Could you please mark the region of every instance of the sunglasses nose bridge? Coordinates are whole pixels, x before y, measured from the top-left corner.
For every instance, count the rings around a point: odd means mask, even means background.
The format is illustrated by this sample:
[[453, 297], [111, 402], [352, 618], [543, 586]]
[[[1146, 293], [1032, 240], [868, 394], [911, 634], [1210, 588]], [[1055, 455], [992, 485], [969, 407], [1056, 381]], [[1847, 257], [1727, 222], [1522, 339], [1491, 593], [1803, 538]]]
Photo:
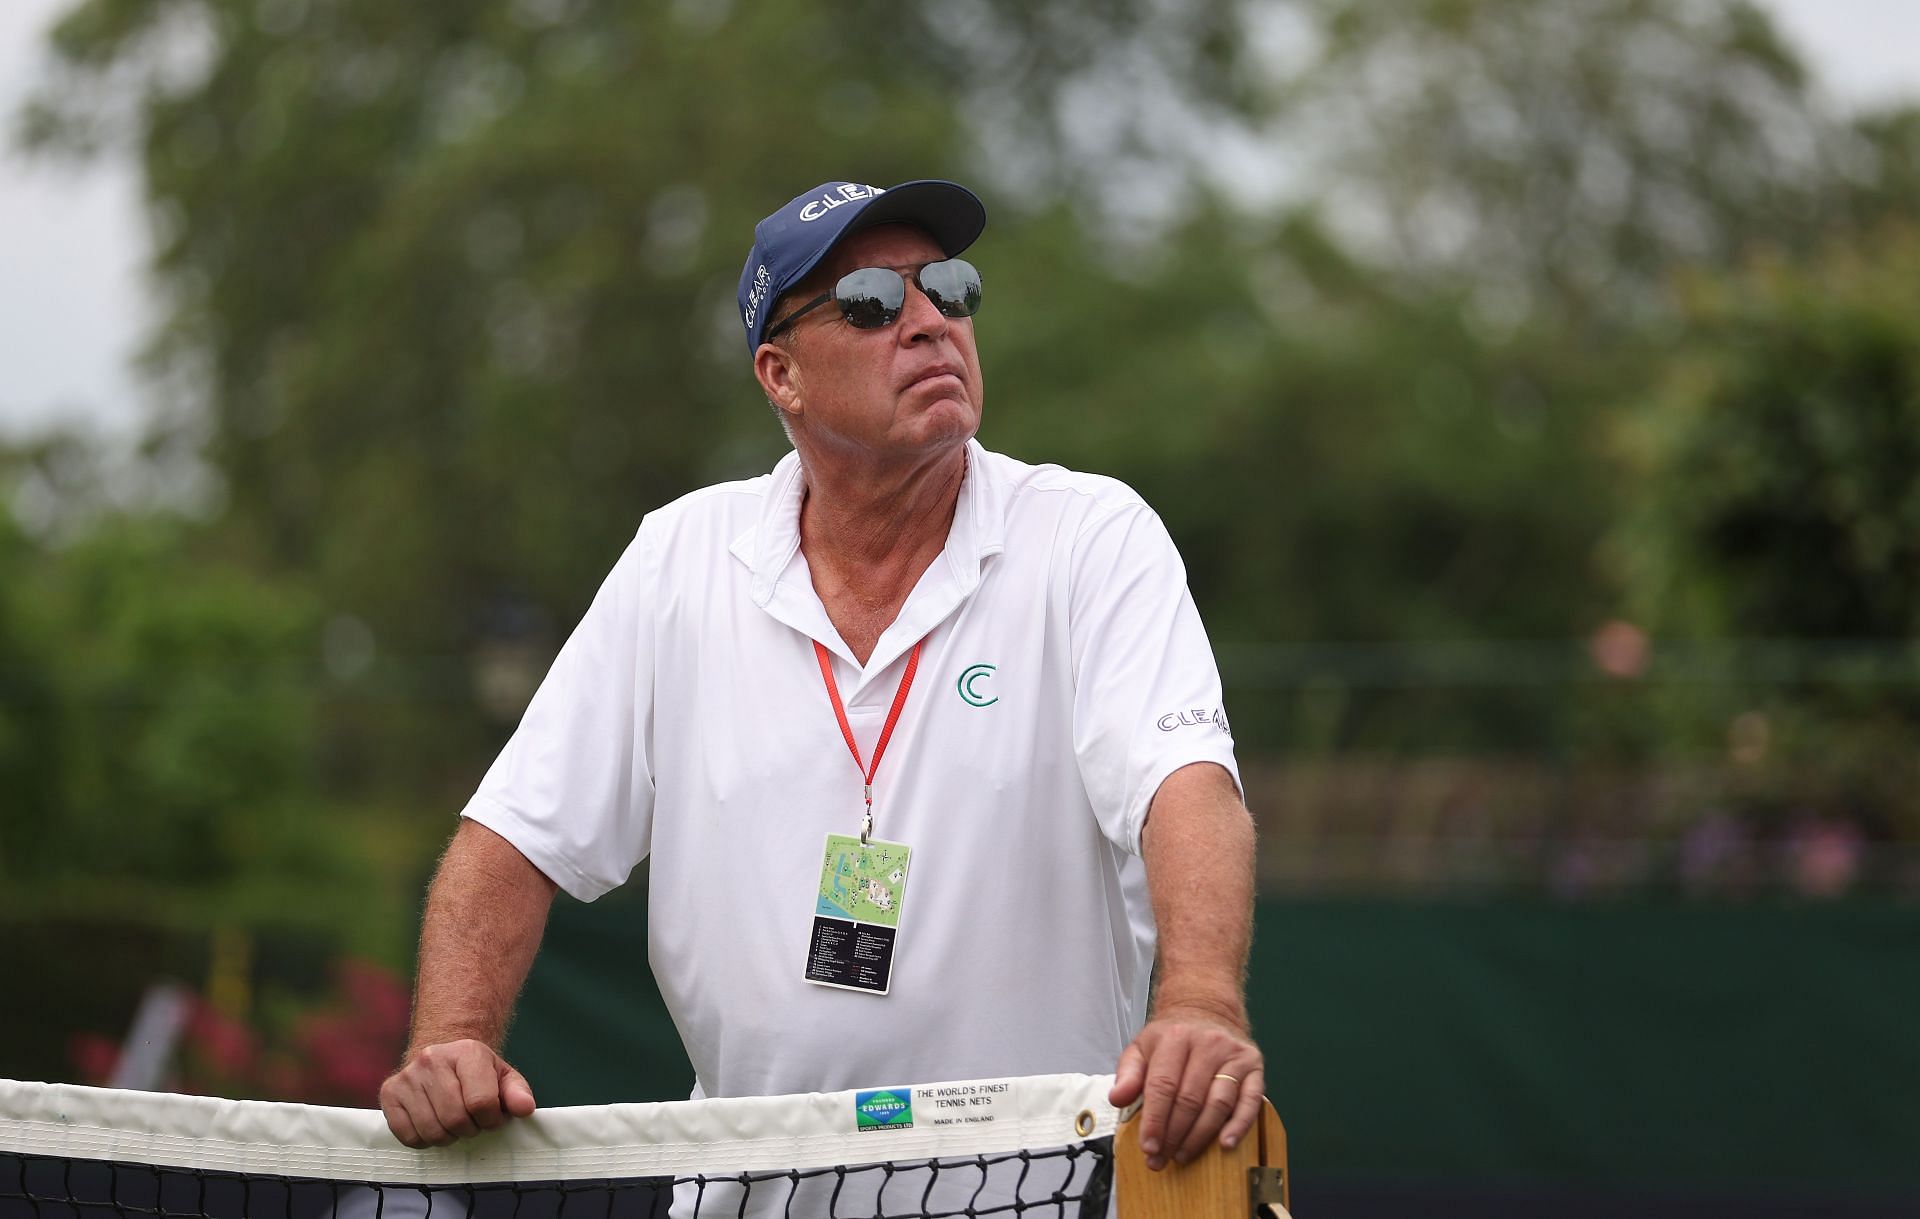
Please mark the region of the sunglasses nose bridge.
[[920, 284], [918, 272], [900, 273], [906, 289], [899, 320], [903, 341], [911, 342], [916, 335], [925, 334], [937, 337], [945, 333], [949, 325], [949, 319]]

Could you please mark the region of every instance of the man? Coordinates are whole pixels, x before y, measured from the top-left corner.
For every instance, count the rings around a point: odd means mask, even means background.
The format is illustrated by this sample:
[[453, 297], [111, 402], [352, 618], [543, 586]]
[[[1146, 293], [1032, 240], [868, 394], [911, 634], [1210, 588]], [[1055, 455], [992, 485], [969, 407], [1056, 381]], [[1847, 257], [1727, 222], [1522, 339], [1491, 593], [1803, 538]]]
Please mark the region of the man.
[[1120, 483], [993, 455], [976, 444], [983, 390], [972, 325], [980, 278], [959, 256], [984, 229], [985, 208], [960, 185], [922, 180], [888, 190], [834, 182], [797, 197], [757, 226], [739, 297], [753, 371], [795, 447], [769, 476], [700, 490], [647, 516], [469, 806], [429, 891], [410, 1050], [380, 1094], [393, 1133], [410, 1146], [444, 1143], [534, 1111], [532, 1088], [497, 1052], [556, 887], [591, 901], [650, 856], [649, 959], [697, 1074], [695, 1097], [817, 1091], [933, 1080], [1116, 1069], [1113, 1104], [1142, 1100], [1142, 1146], [1154, 1168], [1245, 1137], [1256, 1117], [1265, 1080], [1244, 1012], [1243, 974], [1250, 931], [1252, 825], [1240, 798], [1215, 667], [1172, 544], [1154, 513]]

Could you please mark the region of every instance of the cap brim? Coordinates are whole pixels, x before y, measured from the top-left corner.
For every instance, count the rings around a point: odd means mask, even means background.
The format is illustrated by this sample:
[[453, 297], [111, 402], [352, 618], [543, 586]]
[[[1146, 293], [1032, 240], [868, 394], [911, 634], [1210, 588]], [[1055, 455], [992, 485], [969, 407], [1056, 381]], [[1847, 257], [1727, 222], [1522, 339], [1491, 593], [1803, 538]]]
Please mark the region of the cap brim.
[[917, 180], [890, 188], [867, 204], [834, 242], [835, 247], [853, 232], [889, 223], [910, 223], [927, 231], [948, 257], [957, 256], [972, 244], [984, 230], [986, 215], [984, 205], [971, 191], [953, 182], [941, 180]]

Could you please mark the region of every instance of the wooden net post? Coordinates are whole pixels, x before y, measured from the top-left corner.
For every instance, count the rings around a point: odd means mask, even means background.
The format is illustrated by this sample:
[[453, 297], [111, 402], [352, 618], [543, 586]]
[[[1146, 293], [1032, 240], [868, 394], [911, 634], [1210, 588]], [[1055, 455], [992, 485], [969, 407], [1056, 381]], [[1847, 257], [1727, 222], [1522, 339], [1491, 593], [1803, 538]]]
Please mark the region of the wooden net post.
[[[1119, 1219], [1285, 1219], [1290, 1190], [1284, 1128], [1271, 1104], [1263, 1100], [1260, 1120], [1235, 1149], [1225, 1151], [1216, 1142], [1186, 1166], [1172, 1163], [1158, 1173], [1148, 1169], [1140, 1149], [1137, 1111], [1120, 1124], [1114, 1143], [1115, 1189]], [[1259, 1209], [1267, 1201], [1276, 1202], [1279, 1210]]]

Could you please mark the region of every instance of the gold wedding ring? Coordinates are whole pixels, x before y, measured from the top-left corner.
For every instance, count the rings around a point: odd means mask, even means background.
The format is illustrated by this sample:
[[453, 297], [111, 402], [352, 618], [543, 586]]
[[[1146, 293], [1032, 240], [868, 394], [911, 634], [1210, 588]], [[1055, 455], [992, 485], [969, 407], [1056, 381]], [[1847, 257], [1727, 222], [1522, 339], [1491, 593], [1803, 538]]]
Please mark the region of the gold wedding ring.
[[1217, 1073], [1212, 1077], [1215, 1079], [1224, 1079], [1236, 1084], [1240, 1082], [1238, 1078], [1232, 1075], [1223, 1073]]

